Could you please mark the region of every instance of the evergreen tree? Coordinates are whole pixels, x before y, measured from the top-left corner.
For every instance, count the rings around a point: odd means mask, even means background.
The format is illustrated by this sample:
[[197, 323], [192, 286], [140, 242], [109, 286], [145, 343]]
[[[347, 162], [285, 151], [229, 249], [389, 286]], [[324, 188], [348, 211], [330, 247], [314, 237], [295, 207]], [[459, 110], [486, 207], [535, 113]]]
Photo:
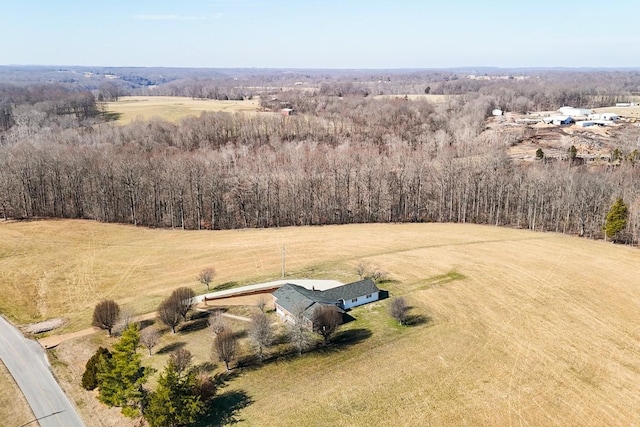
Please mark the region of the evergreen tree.
[[618, 198], [614, 204], [611, 207], [607, 215], [604, 228], [605, 234], [608, 239], [615, 239], [618, 233], [626, 228], [628, 215], [628, 209], [622, 198]]
[[180, 372], [173, 359], [170, 359], [159, 378], [156, 390], [149, 395], [148, 403], [144, 411], [145, 418], [151, 427], [169, 427], [193, 424], [204, 411], [204, 405], [200, 398], [195, 371], [191, 370]]
[[101, 347], [99, 347], [95, 354], [90, 358], [86, 364], [85, 368], [85, 372], [83, 373], [81, 385], [87, 390], [92, 390], [99, 386], [98, 378], [97, 376], [99, 367], [102, 362], [102, 359], [108, 359], [112, 356], [108, 349]]
[[121, 407], [124, 415], [132, 418], [138, 415], [144, 393], [143, 385], [146, 381], [150, 371], [141, 365], [141, 356], [136, 350], [139, 344], [140, 335], [137, 324], [131, 324], [122, 334], [121, 338], [114, 346], [111, 359], [102, 359], [98, 372], [99, 392], [99, 400], [109, 406]]

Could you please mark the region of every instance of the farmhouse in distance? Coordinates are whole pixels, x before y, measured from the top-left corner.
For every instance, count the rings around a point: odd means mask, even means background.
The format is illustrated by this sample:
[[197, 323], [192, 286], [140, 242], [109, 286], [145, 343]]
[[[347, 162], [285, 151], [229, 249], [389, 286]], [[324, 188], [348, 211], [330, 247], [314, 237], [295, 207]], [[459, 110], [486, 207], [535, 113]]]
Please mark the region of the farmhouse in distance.
[[359, 281], [325, 290], [307, 289], [301, 286], [289, 283], [282, 286], [273, 293], [275, 303], [276, 313], [286, 322], [294, 322], [297, 314], [301, 314], [304, 321], [309, 327], [313, 327], [313, 315], [316, 308], [320, 306], [336, 306], [341, 314], [345, 313], [345, 310], [379, 300], [380, 296], [380, 291], [371, 278]]

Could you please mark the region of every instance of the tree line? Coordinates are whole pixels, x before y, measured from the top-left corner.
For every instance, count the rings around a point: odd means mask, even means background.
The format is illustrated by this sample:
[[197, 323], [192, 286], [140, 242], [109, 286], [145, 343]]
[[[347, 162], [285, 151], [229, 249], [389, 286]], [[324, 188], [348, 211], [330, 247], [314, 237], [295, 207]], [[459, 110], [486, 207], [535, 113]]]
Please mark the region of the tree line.
[[[636, 242], [639, 234], [637, 161], [631, 153], [622, 152], [608, 167], [584, 168], [571, 160], [523, 165], [506, 158], [505, 148], [514, 141], [512, 136], [485, 129], [485, 120], [497, 103], [496, 97], [472, 93], [437, 104], [403, 99], [373, 99], [361, 96], [342, 97], [290, 95], [287, 99], [305, 114], [288, 117], [268, 113], [258, 114], [206, 113], [174, 123], [158, 120], [116, 126], [79, 115], [60, 115], [60, 109], [45, 108], [49, 98], [57, 99], [59, 89], [17, 91], [11, 109], [12, 124], [0, 133], [0, 214], [5, 218], [59, 217], [82, 218], [147, 226], [192, 229], [218, 229], [373, 222], [451, 222], [489, 224], [569, 233], [597, 238], [602, 236], [605, 214], [617, 196], [629, 202], [629, 221], [625, 232]], [[621, 141], [621, 150], [634, 146]]]
[[0, 149], [0, 212], [6, 218], [56, 217], [65, 218], [89, 218], [107, 222], [131, 223], [137, 225], [191, 229], [213, 229], [378, 222], [453, 222], [501, 225], [538, 230], [549, 230], [594, 237], [601, 237], [604, 218], [613, 198], [620, 196], [630, 202], [631, 218], [628, 231], [638, 240], [637, 206], [639, 190], [638, 169], [631, 163], [598, 171], [572, 166], [571, 162], [542, 163], [525, 167], [512, 163], [500, 150], [488, 148], [486, 152], [460, 158], [449, 149], [435, 158], [428, 145], [413, 146], [402, 141], [380, 147], [363, 143], [347, 143], [334, 146], [307, 141], [275, 145], [249, 146], [226, 146], [213, 150], [182, 151], [168, 146], [149, 150], [142, 147], [108, 145], [90, 146], [57, 145], [39, 146], [22, 144]]

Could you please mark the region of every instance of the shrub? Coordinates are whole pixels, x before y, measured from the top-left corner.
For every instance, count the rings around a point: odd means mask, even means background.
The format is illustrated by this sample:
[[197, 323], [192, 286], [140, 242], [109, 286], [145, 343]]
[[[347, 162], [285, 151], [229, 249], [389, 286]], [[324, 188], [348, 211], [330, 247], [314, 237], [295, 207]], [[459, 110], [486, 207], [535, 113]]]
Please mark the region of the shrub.
[[110, 359], [112, 355], [108, 349], [101, 347], [99, 347], [95, 354], [87, 361], [84, 372], [82, 376], [81, 384], [84, 389], [89, 390], [93, 390], [100, 385], [97, 376], [98, 369], [100, 364], [103, 358]]

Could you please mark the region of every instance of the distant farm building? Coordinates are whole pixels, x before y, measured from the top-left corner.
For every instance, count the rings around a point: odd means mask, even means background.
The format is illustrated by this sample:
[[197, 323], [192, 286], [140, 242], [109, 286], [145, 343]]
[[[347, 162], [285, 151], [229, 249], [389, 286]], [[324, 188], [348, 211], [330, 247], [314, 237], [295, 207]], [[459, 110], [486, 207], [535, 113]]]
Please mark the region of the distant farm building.
[[637, 106], [637, 103], [635, 102], [622, 102], [614, 104], [616, 105], [614, 106], [618, 107], [632, 107]]
[[546, 117], [542, 118], [543, 122], [547, 124], [562, 125], [569, 125], [575, 122], [573, 118], [569, 116], [548, 116], [550, 117]]
[[281, 109], [281, 114], [285, 116], [290, 116], [294, 114], [294, 110], [291, 108], [285, 108]]
[[589, 109], [583, 109], [566, 106], [559, 108], [558, 111], [560, 113], [564, 116], [568, 116], [573, 118], [580, 117], [586, 117], [593, 112]]
[[501, 116], [503, 115], [503, 111], [500, 109], [493, 109], [492, 114], [494, 116]]
[[614, 113], [604, 112], [606, 113], [602, 113], [590, 114], [588, 118], [590, 120], [599, 120], [616, 121], [620, 119], [620, 116]]

